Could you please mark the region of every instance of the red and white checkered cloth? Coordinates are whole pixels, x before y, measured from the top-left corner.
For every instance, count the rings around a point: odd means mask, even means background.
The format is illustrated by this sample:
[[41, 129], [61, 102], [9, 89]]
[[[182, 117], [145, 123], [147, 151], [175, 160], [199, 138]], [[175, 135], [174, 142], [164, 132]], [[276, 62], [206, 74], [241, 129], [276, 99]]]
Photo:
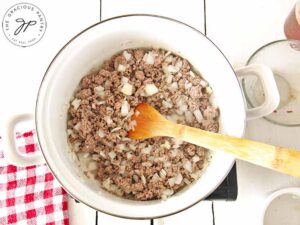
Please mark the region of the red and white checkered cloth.
[[[7, 165], [4, 158], [2, 149], [0, 147], [0, 225], [12, 224], [21, 225], [25, 224], [32, 225], [69, 225], [68, 213], [67, 194], [55, 179], [46, 165], [23, 167], [16, 167], [12, 165]], [[23, 133], [17, 133], [16, 138], [16, 143], [19, 148], [20, 153], [27, 154], [31, 154], [36, 151], [39, 151], [34, 131]]]

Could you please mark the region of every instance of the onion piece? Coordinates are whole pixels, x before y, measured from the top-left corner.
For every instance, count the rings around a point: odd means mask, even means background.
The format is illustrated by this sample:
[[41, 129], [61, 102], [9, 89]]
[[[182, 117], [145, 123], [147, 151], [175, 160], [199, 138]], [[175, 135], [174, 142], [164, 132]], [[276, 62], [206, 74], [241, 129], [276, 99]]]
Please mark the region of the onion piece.
[[125, 100], [124, 100], [121, 107], [121, 116], [125, 117], [126, 116], [128, 115], [130, 108], [130, 107], [129, 103]]
[[164, 61], [168, 63], [171, 63], [173, 59], [173, 56], [171, 55], [164, 55], [166, 56]]
[[77, 110], [79, 108], [81, 101], [82, 100], [76, 98], [71, 102], [73, 103], [71, 103], [75, 110]]
[[185, 160], [187, 161], [183, 162], [183, 168], [187, 170], [187, 171], [191, 173], [192, 171], [192, 165], [190, 161], [189, 160]]
[[133, 86], [131, 84], [127, 83], [125, 83], [121, 89], [121, 92], [124, 94], [129, 96], [133, 94]]
[[166, 108], [172, 108], [173, 106], [172, 102], [163, 100], [162, 103], [162, 105]]
[[177, 184], [181, 184], [181, 183], [183, 179], [183, 177], [181, 173], [178, 173], [175, 178], [175, 179], [174, 183]]
[[114, 151], [110, 151], [108, 154], [109, 156], [112, 160], [116, 157], [116, 153]]
[[182, 67], [183, 63], [182, 60], [177, 60], [177, 63], [176, 61], [175, 66], [178, 70], [179, 71]]
[[119, 168], [119, 172], [120, 174], [124, 174], [126, 167], [125, 165], [121, 165]]
[[169, 186], [172, 187], [175, 185], [175, 179], [176, 181], [175, 177], [171, 177], [173, 178], [169, 178], [168, 181]]
[[166, 140], [163, 144], [160, 145], [160, 147], [168, 149], [172, 148], [171, 147], [170, 142]]
[[187, 123], [193, 123], [193, 119], [194, 120], [192, 112], [188, 111], [185, 111], [185, 119]]
[[117, 70], [119, 72], [125, 72], [126, 70], [126, 66], [121, 64], [119, 64]]
[[96, 161], [91, 161], [90, 163], [89, 161], [87, 168], [89, 171], [96, 170], [98, 167], [98, 165]]
[[169, 75], [166, 75], [165, 81], [167, 82], [165, 83], [171, 84], [173, 79], [173, 75], [167, 74]]
[[129, 78], [128, 78], [124, 76], [122, 76], [121, 81], [122, 84], [128, 83], [129, 82]]
[[162, 199], [165, 200], [175, 192], [171, 189], [165, 189], [164, 191], [163, 189], [162, 195]]
[[97, 131], [97, 135], [101, 138], [105, 137], [106, 136], [104, 132], [100, 129]]
[[163, 169], [162, 168], [159, 172], [160, 177], [162, 178], [166, 177], [167, 174], [165, 170]]
[[103, 97], [105, 93], [103, 92], [105, 91], [104, 86], [103, 88], [100, 84], [99, 86], [94, 87], [94, 93], [101, 97]]
[[115, 132], [121, 130], [121, 127], [115, 127], [117, 128], [113, 128], [111, 131], [111, 132]]
[[141, 180], [144, 185], [146, 185], [146, 179], [144, 175], [141, 175]]
[[143, 60], [146, 64], [154, 64], [154, 56], [152, 52], [150, 51], [144, 55]]
[[206, 87], [206, 93], [208, 94], [212, 94], [212, 92], [213, 92], [211, 87]]
[[73, 128], [78, 131], [80, 129], [81, 123], [79, 121]]
[[189, 71], [189, 75], [193, 77], [195, 77], [195, 73], [193, 71]]
[[200, 157], [198, 155], [194, 155], [196, 156], [193, 156], [192, 161], [195, 163], [199, 161], [200, 161]]
[[144, 91], [145, 91], [146, 96], [150, 96], [155, 94], [158, 93], [158, 88], [153, 84], [146, 84], [145, 87]]
[[177, 67], [172, 65], [168, 65], [167, 69], [169, 73], [173, 74], [178, 72], [180, 69]]
[[156, 182], [156, 181], [160, 180], [160, 176], [156, 173], [152, 176], [151, 180], [152, 182]]
[[112, 124], [113, 122], [113, 121], [110, 116], [106, 116], [103, 118], [107, 124], [108, 125]]
[[193, 113], [197, 121], [200, 123], [203, 121], [203, 116], [200, 110], [198, 109], [193, 112]]
[[128, 61], [132, 58], [132, 55], [125, 50], [124, 52], [123, 50], [123, 55], [127, 62]]

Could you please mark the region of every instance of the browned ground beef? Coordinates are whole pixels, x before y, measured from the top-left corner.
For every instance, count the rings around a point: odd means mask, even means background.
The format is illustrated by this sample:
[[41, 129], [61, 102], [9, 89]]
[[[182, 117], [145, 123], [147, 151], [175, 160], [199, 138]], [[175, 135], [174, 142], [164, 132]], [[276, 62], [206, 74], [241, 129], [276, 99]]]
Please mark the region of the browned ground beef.
[[122, 197], [139, 200], [166, 198], [198, 178], [206, 160], [206, 149], [174, 139], [165, 137], [155, 138], [141, 141], [128, 139], [127, 132], [130, 128], [130, 117], [134, 112], [134, 108], [141, 102], [148, 102], [169, 119], [179, 123], [215, 132], [219, 130], [219, 110], [210, 103], [210, 96], [212, 91], [208, 84], [200, 75], [193, 71], [188, 61], [176, 55], [161, 49], [129, 49], [114, 56], [103, 64], [99, 71], [86, 75], [81, 81], [79, 88], [74, 95], [69, 110], [68, 131], [68, 139], [74, 152], [90, 160], [89, 164], [85, 169], [87, 174], [100, 182], [103, 188]]

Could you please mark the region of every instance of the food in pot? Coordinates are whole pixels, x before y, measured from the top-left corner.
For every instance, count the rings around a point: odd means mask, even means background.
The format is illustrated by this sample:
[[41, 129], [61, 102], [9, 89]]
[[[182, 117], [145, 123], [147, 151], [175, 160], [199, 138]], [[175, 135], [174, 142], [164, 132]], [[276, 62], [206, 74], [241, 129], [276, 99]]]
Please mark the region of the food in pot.
[[102, 188], [121, 197], [137, 200], [165, 199], [199, 178], [207, 160], [207, 150], [203, 148], [168, 137], [161, 137], [144, 140], [132, 140], [127, 137], [127, 133], [135, 124], [129, 118], [135, 113], [134, 109], [139, 103], [146, 102], [154, 107], [169, 120], [179, 123], [214, 132], [218, 132], [219, 126], [219, 109], [211, 104], [212, 90], [208, 83], [194, 70], [189, 62], [179, 56], [161, 49], [128, 49], [114, 56], [103, 64], [100, 70], [87, 75], [81, 80], [80, 85], [71, 102], [69, 110], [68, 131], [68, 140], [72, 149], [83, 163], [84, 170], [87, 176], [100, 182]]

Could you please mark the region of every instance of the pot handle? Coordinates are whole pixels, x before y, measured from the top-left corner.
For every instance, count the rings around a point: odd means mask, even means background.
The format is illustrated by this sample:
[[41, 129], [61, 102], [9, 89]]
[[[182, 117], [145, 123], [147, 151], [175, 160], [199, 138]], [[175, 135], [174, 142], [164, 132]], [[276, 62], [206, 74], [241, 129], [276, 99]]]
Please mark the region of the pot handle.
[[15, 135], [14, 128], [16, 124], [21, 122], [23, 121], [27, 121], [34, 120], [34, 116], [31, 114], [19, 114], [21, 115], [16, 115], [11, 117], [6, 120], [4, 125], [3, 140], [4, 156], [6, 161], [10, 164], [17, 166], [23, 167], [27, 166], [43, 164], [45, 163], [44, 158], [41, 152], [38, 152], [30, 156], [22, 155], [17, 151], [17, 147], [15, 141]]
[[278, 89], [271, 69], [268, 67], [264, 65], [260, 64], [252, 64], [241, 68], [237, 68], [235, 71], [237, 76], [240, 77], [244, 77], [250, 75], [256, 75], [261, 81], [265, 96], [265, 100], [263, 104], [257, 107], [249, 109], [247, 108], [246, 112], [247, 120], [251, 120], [259, 118], [267, 115], [271, 113], [276, 109], [279, 104], [280, 100], [280, 97]]

